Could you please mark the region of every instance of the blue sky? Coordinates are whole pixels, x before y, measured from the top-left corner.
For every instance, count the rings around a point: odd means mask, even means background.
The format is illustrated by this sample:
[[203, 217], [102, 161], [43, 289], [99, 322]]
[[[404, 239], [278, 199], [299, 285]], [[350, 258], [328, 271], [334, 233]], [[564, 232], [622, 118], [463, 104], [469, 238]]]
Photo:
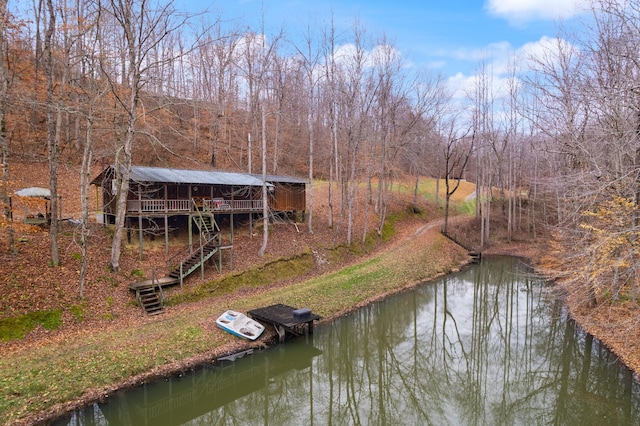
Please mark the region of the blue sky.
[[370, 36], [379, 36], [384, 33], [402, 54], [404, 59], [413, 67], [430, 69], [443, 74], [446, 78], [462, 80], [473, 75], [482, 59], [486, 62], [504, 63], [506, 57], [525, 47], [531, 51], [544, 39], [556, 37], [559, 21], [570, 25], [580, 18], [582, 7], [586, 0], [463, 0], [456, 1], [412, 0], [341, 0], [325, 1], [303, 0], [224, 0], [212, 1], [177, 0], [176, 5], [188, 4], [191, 11], [207, 8], [211, 11], [221, 13], [224, 20], [233, 20], [235, 24], [259, 30], [263, 10], [267, 37], [285, 27], [287, 35], [294, 38], [303, 31], [310, 22], [317, 26], [326, 25], [331, 19], [332, 13], [337, 27], [346, 30], [353, 27], [354, 19], [358, 20]]

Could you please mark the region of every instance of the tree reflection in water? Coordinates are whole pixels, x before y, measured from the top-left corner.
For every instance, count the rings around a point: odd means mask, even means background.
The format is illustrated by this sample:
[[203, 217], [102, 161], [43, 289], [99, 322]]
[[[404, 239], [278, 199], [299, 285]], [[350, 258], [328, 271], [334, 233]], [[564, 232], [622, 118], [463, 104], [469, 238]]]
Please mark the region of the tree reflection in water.
[[109, 403], [79, 411], [61, 424], [339, 424], [457, 424], [473, 425], [496, 424], [601, 424], [632, 425], [640, 415], [640, 390], [631, 373], [619, 365], [602, 345], [576, 328], [561, 308], [561, 303], [550, 298], [542, 281], [531, 274], [527, 267], [516, 258], [485, 258], [481, 264], [361, 309], [351, 315], [317, 327], [312, 339], [289, 342], [221, 367], [209, 367], [181, 378], [175, 378], [114, 396]]

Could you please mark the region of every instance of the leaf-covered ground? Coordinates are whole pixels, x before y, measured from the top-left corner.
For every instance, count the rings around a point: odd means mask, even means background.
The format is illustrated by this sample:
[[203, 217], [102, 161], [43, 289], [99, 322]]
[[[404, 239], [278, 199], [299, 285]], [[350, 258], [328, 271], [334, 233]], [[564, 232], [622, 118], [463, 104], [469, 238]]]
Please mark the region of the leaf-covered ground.
[[[128, 287], [131, 283], [153, 275], [162, 276], [168, 272], [167, 259], [175, 254], [183, 252], [188, 243], [186, 231], [170, 238], [169, 254], [166, 253], [163, 235], [152, 240], [147, 236], [144, 240], [144, 256], [140, 259], [137, 235], [123, 249], [120, 273], [113, 273], [108, 268], [111, 246], [110, 230], [92, 221], [87, 258], [87, 277], [84, 289], [84, 298], [79, 298], [79, 282], [81, 259], [78, 226], [67, 220], [62, 222], [58, 243], [60, 249], [61, 267], [49, 267], [50, 239], [46, 229], [21, 224], [23, 214], [38, 206], [25, 206], [25, 200], [15, 195], [12, 200], [14, 214], [15, 244], [16, 254], [8, 253], [6, 228], [0, 231], [0, 319], [13, 318], [33, 312], [60, 312], [62, 325], [56, 329], [39, 325], [20, 340], [0, 343], [4, 350], [43, 340], [53, 339], [60, 334], [99, 329], [147, 321], [140, 307], [136, 305], [134, 294]], [[307, 223], [275, 223], [271, 225], [268, 248], [264, 258], [257, 255], [262, 242], [262, 227], [254, 222], [253, 234], [247, 226], [235, 230], [233, 254], [224, 250], [221, 273], [213, 267], [206, 268], [203, 278], [198, 271], [187, 279], [183, 289], [176, 287], [167, 289], [168, 296], [196, 288], [201, 284], [228, 274], [249, 269], [273, 260], [311, 252], [315, 261], [311, 274], [319, 274], [356, 259], [364, 253], [345, 251], [337, 258], [330, 249], [346, 242], [346, 222], [339, 220], [339, 212], [335, 212], [333, 227], [328, 226], [327, 183], [318, 183], [314, 189], [313, 233], [308, 232]], [[79, 168], [64, 165], [60, 170], [59, 181], [63, 219], [81, 219], [81, 208], [79, 198]], [[37, 186], [48, 187], [48, 165], [44, 163], [15, 163], [10, 163], [10, 192], [26, 187]], [[373, 232], [377, 225], [377, 219], [372, 207], [364, 205], [364, 189], [356, 210], [352, 241], [360, 242], [365, 232]], [[412, 191], [397, 185], [390, 201], [391, 209], [402, 210], [412, 195]], [[92, 186], [89, 204], [92, 211], [97, 210], [96, 191]], [[429, 211], [428, 203], [422, 202], [427, 217], [434, 217], [438, 212]], [[228, 228], [223, 229], [224, 235], [228, 238]], [[365, 213], [369, 220], [365, 227]], [[366, 251], [376, 248], [364, 246]]]

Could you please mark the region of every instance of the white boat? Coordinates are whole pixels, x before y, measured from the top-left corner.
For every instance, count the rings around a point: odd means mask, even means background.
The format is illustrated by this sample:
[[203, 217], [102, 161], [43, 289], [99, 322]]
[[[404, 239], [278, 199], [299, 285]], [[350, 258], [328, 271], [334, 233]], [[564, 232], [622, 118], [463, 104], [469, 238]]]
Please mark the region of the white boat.
[[217, 325], [224, 330], [236, 336], [252, 340], [256, 340], [261, 335], [265, 328], [263, 325], [241, 313], [232, 310], [228, 310], [215, 320]]

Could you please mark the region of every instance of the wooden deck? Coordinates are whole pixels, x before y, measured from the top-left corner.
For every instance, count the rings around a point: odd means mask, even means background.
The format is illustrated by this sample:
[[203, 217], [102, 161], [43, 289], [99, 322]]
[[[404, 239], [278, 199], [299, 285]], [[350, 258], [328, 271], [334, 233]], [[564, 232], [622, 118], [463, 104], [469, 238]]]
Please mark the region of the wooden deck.
[[284, 342], [287, 333], [297, 336], [313, 332], [313, 322], [322, 318], [321, 316], [312, 313], [299, 317], [294, 316], [295, 311], [300, 311], [295, 308], [287, 305], [279, 304], [275, 304], [267, 307], [251, 310], [247, 312], [250, 317], [256, 320], [272, 324], [278, 333], [280, 342]]
[[136, 282], [129, 285], [129, 288], [134, 291], [154, 285], [163, 287], [177, 284], [180, 282], [175, 278], [171, 277], [163, 277], [159, 278], [154, 279], [156, 280], [149, 279]]

